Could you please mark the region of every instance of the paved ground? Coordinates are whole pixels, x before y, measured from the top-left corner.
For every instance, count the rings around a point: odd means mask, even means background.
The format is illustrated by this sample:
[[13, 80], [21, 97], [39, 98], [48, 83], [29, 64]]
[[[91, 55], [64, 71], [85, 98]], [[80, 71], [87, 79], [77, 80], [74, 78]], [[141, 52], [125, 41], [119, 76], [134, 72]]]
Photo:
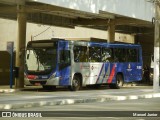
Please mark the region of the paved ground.
[[27, 108], [13, 109], [11, 110], [18, 111], [38, 111], [55, 111], [53, 112], [59, 111], [63, 112], [64, 111], [69, 111], [70, 113], [71, 114], [74, 112], [70, 112], [71, 111], [103, 111], [101, 112], [106, 111], [159, 111], [160, 114], [160, 103], [159, 105], [160, 98], [152, 98], [150, 99], [136, 99], [136, 100], [114, 101], [101, 102], [87, 103], [77, 104], [67, 105], [49, 106], [45, 106], [37, 107]]
[[[159, 105], [160, 98], [152, 98], [150, 99], [139, 99], [135, 100], [115, 101], [109, 101], [101, 103], [101, 102], [88, 103], [78, 104], [69, 105], [49, 106], [45, 106], [28, 108], [12, 109], [12, 112], [16, 113], [17, 112], [21, 113], [22, 111], [25, 113], [29, 112], [33, 113], [34, 111], [42, 114], [42, 117], [40, 118], [24, 118], [22, 119], [35, 120], [73, 120], [100, 120], [147, 120], [158, 120], [160, 119], [160, 103]], [[11, 120], [20, 120], [23, 118], [18, 117], [18, 118], [14, 116], [17, 114], [12, 114], [14, 117], [13, 116]], [[146, 116], [136, 117], [133, 115], [138, 114], [146, 115]], [[153, 116], [155, 117], [151, 117], [147, 115], [153, 115], [153, 112], [155, 116], [157, 114], [159, 117]], [[10, 118], [4, 118], [1, 120], [10, 120]], [[48, 117], [43, 117], [46, 116]]]
[[[85, 103], [102, 102], [114, 100], [120, 101], [118, 100], [132, 100], [150, 98], [156, 98], [160, 97], [160, 92], [154, 93], [152, 89], [152, 86], [140, 86], [128, 87], [124, 87], [121, 89], [110, 89], [105, 86], [97, 90], [98, 89], [89, 89], [85, 88], [79, 91], [73, 92], [72, 92], [67, 89], [61, 88], [59, 88], [55, 91], [48, 91], [44, 90], [40, 87], [27, 87], [24, 89], [15, 91], [15, 90], [3, 92], [0, 93], [0, 110], [11, 109], [28, 108], [33, 107], [50, 106], [61, 105], [65, 105], [74, 104]], [[1, 92], [3, 90], [8, 90], [4, 88], [1, 88]]]

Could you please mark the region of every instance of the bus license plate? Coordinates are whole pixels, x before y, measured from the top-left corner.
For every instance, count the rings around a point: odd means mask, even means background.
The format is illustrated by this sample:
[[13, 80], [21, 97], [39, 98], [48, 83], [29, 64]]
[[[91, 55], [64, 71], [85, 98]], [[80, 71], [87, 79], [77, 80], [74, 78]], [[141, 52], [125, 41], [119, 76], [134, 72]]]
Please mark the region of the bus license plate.
[[40, 86], [42, 84], [39, 83], [35, 83], [35, 86]]

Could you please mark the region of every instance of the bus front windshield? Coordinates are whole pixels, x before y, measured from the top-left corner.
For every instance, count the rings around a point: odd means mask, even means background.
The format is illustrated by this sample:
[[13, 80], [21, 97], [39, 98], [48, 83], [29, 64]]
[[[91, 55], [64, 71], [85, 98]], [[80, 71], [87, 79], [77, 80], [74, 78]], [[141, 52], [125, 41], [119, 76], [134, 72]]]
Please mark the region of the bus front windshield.
[[52, 48], [28, 48], [26, 52], [26, 59], [25, 64], [26, 62], [25, 68], [26, 66], [26, 71], [30, 74], [49, 74], [52, 70], [56, 68], [56, 58], [57, 54], [56, 53], [56, 49]]

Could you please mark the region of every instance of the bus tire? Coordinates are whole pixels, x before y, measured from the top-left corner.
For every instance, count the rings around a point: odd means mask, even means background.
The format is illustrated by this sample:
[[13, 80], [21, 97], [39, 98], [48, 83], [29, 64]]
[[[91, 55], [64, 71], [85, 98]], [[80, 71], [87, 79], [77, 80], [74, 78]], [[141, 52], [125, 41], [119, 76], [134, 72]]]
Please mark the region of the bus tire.
[[73, 78], [72, 83], [72, 85], [68, 88], [72, 91], [78, 91], [81, 87], [81, 82], [79, 77], [75, 75]]
[[116, 83], [115, 84], [111, 84], [108, 86], [112, 89], [120, 89], [120, 87], [122, 87], [124, 82], [123, 77], [121, 74], [117, 74], [116, 79]]

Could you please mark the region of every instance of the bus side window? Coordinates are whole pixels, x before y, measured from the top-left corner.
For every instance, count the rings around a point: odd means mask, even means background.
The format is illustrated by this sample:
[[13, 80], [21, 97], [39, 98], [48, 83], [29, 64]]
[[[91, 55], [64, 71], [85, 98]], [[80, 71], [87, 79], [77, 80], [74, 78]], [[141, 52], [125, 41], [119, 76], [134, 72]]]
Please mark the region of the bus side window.
[[102, 62], [114, 62], [113, 59], [113, 50], [110, 48], [102, 48]]
[[89, 47], [89, 61], [92, 62], [101, 62], [101, 47]]
[[138, 62], [139, 61], [138, 58], [138, 50], [136, 49], [128, 49], [127, 53], [128, 55], [128, 62]]
[[75, 46], [74, 47], [74, 51], [73, 49], [74, 55], [74, 60], [75, 62], [79, 62], [80, 60], [79, 61], [80, 57], [80, 51], [81, 53], [80, 48], [81, 47]]
[[114, 58], [115, 62], [126, 62], [126, 53], [125, 55], [126, 50], [122, 48], [114, 48], [114, 56], [115, 54]]
[[139, 49], [136, 49], [137, 62], [140, 62]]
[[75, 46], [74, 49], [74, 61], [77, 62], [88, 62], [88, 48], [85, 46]]
[[60, 69], [62, 69], [70, 65], [71, 63], [70, 55], [70, 51], [68, 50], [60, 50], [60, 60], [59, 61]]

